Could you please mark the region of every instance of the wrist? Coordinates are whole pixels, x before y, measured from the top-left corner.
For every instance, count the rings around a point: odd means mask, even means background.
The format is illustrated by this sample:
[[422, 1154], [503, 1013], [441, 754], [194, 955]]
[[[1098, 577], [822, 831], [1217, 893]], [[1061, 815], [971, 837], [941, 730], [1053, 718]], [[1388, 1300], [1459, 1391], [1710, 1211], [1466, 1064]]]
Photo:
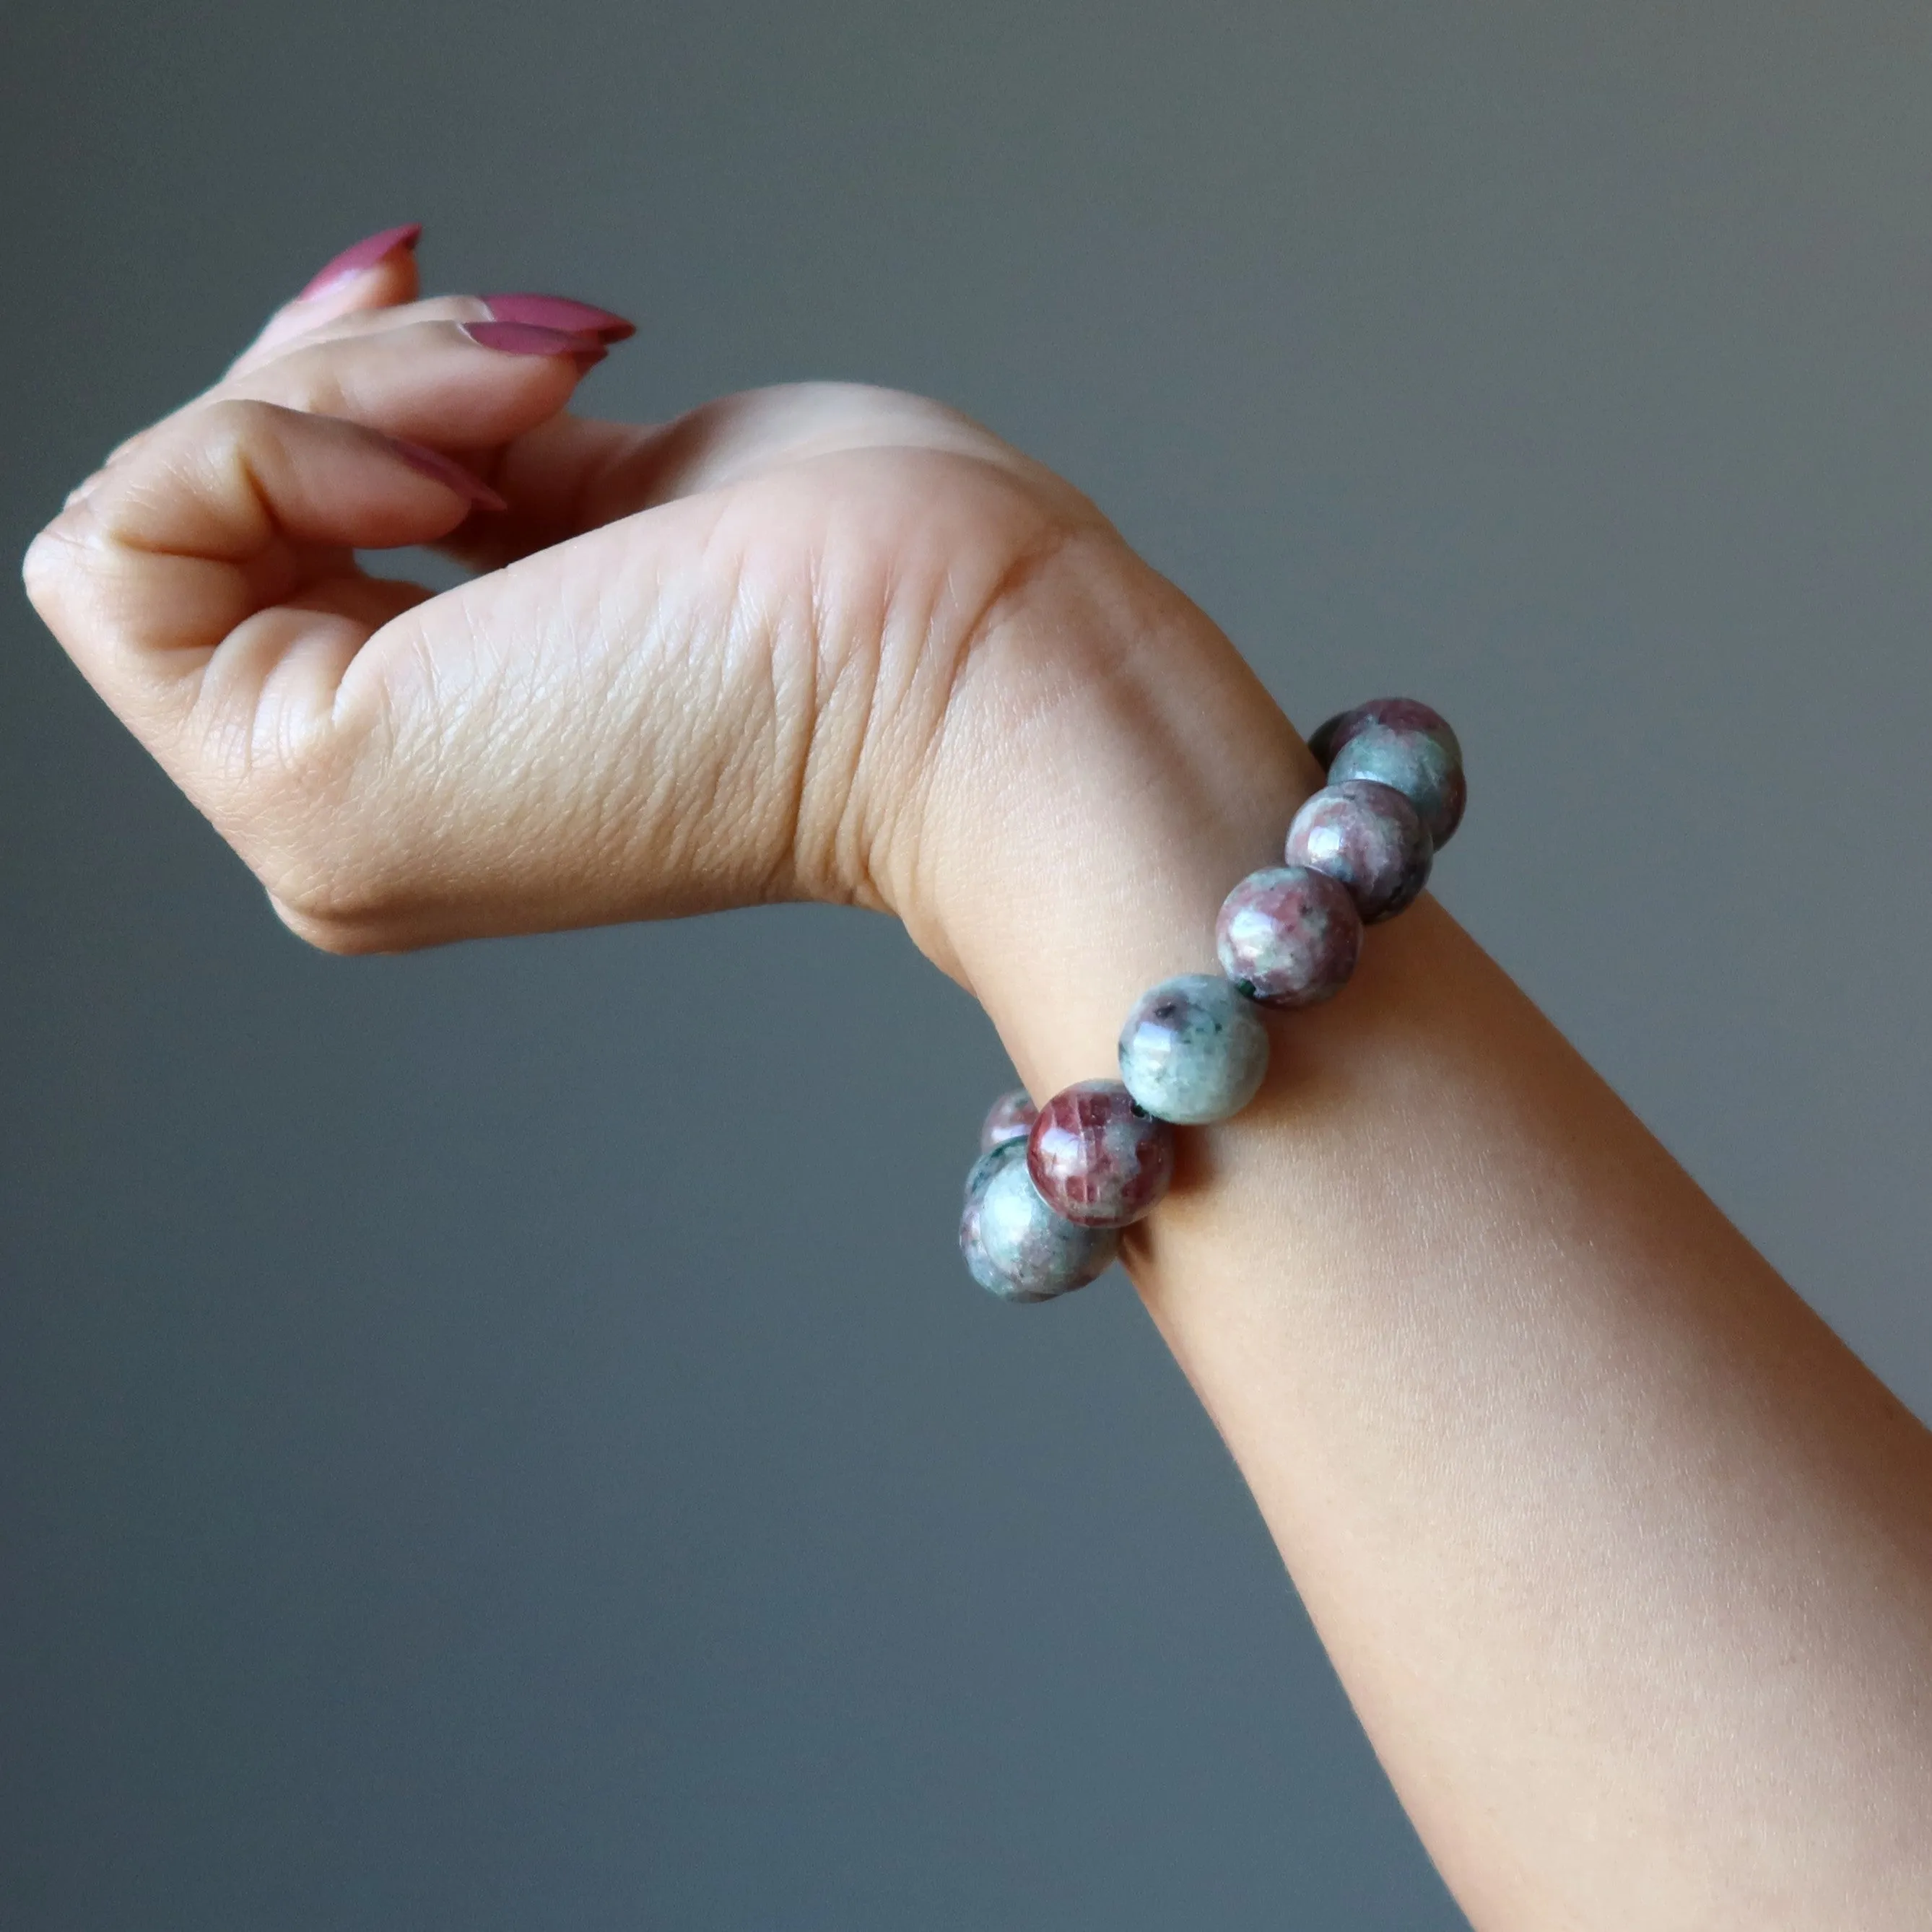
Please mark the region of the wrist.
[[1300, 737], [1217, 626], [1112, 536], [1068, 544], [985, 628], [963, 672], [926, 804], [921, 892], [901, 910], [922, 949], [980, 999], [1035, 1095], [1112, 1069], [1121, 1017], [1146, 986], [1178, 972], [1215, 970], [1214, 917], [1228, 889], [1256, 867], [1277, 863], [1287, 822], [1322, 776]]

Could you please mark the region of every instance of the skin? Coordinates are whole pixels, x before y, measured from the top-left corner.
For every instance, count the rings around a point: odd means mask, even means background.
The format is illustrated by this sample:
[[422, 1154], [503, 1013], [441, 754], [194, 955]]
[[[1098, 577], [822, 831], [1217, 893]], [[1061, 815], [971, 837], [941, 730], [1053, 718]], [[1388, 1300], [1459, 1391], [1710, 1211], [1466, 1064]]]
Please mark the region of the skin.
[[[575, 364], [478, 348], [454, 326], [486, 312], [473, 298], [418, 302], [406, 254], [283, 310], [219, 386], [118, 450], [34, 543], [26, 567], [33, 601], [86, 675], [258, 874], [280, 916], [307, 940], [344, 954], [801, 897], [884, 909], [987, 1008], [1035, 1097], [1109, 1070], [1120, 1016], [1155, 980], [1214, 966], [1214, 915], [1230, 883], [1267, 863], [1318, 775], [1295, 733], [1213, 624], [1132, 554], [1078, 493], [968, 422], [919, 399], [847, 387], [764, 392], [645, 429], [568, 416]], [[1932, 1441], [1737, 1234], [1493, 963], [1428, 898], [1377, 935], [1345, 998], [1276, 1021], [1270, 1082], [1238, 1121], [1186, 1133], [1174, 1190], [1123, 1251], [1152, 1316], [1231, 1447], [1404, 1804], [1477, 1928], [1920, 1928], [1932, 1870]], [[352, 550], [440, 542], [483, 574], [438, 598], [363, 576]], [[397, 458], [378, 431], [432, 444], [488, 478], [511, 507], [484, 512]]]

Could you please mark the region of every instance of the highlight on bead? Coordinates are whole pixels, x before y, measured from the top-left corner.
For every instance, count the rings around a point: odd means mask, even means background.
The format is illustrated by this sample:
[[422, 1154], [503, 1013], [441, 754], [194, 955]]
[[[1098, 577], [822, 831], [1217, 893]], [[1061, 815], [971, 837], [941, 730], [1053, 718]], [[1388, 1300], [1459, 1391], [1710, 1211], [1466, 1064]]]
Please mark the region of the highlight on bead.
[[1258, 871], [1239, 883], [1225, 901], [1216, 925], [1216, 950], [1224, 970], [1240, 990], [1266, 1006], [1295, 1009], [1318, 1004], [1338, 993], [1353, 971], [1361, 946], [1363, 922], [1346, 886], [1327, 874], [1304, 866], [1288, 866]]
[[1305, 802], [1291, 824], [1285, 850], [1286, 862], [1325, 873], [1347, 887], [1365, 924], [1393, 916], [1410, 904], [1425, 886], [1433, 859], [1433, 842], [1421, 818], [1406, 796], [1390, 786], [1372, 781], [1346, 780], [1324, 787]]
[[992, 1106], [982, 1124], [980, 1144], [982, 1154], [1010, 1140], [1025, 1140], [1038, 1112], [1024, 1089], [1014, 1089], [1003, 1095]]
[[1042, 1197], [1056, 1213], [1083, 1226], [1103, 1228], [1124, 1227], [1149, 1212], [1166, 1192], [1173, 1174], [1174, 1148], [1172, 1127], [1138, 1107], [1124, 1084], [1111, 1079], [1078, 1082], [1056, 1094], [1042, 1106], [1029, 1136], [1027, 1162]]
[[1024, 1304], [1048, 1300], [1085, 1285], [1105, 1270], [1118, 1254], [1118, 1233], [1114, 1229], [1081, 1226], [1056, 1214], [1042, 1198], [1028, 1171], [1025, 1142], [1016, 1139], [1001, 1142], [982, 1156], [969, 1179], [959, 1242], [971, 1273], [981, 1286], [1002, 1299]]
[[1182, 973], [1148, 989], [1130, 1011], [1118, 1041], [1120, 1079], [1078, 1082], [1036, 1109], [1023, 1090], [1003, 1095], [986, 1117], [960, 1223], [960, 1246], [974, 1279], [1000, 1298], [1021, 1304], [1047, 1300], [1091, 1281], [1116, 1258], [1122, 1229], [1149, 1212], [1166, 1193], [1174, 1168], [1176, 1126], [1204, 1126], [1232, 1118], [1256, 1096], [1268, 1072], [1271, 1038], [1262, 1008], [1292, 1011], [1331, 998], [1348, 980], [1358, 958], [1365, 926], [1395, 916], [1424, 890], [1436, 852], [1457, 829], [1467, 800], [1460, 743], [1441, 715], [1412, 699], [1376, 699], [1325, 721], [1308, 740], [1330, 781], [1298, 810], [1286, 834], [1283, 865], [1251, 873], [1228, 895], [1216, 922], [1214, 944], [1225, 976]]
[[1408, 797], [1426, 826], [1436, 850], [1447, 843], [1460, 824], [1466, 805], [1466, 787], [1460, 744], [1448, 722], [1430, 707], [1412, 699], [1384, 698], [1370, 700], [1324, 722], [1307, 741], [1332, 781], [1367, 780], [1388, 784]]
[[1232, 1117], [1252, 1101], [1266, 1074], [1269, 1052], [1268, 1031], [1252, 1004], [1226, 979], [1214, 974], [1180, 975], [1151, 988], [1136, 1003], [1122, 1030], [1118, 1048], [1122, 1083], [1136, 1104], [1156, 1118], [1178, 1124], [1205, 1124]]
[[959, 1246], [974, 1279], [991, 1292], [1011, 1298], [1010, 1286], [988, 1258], [981, 1234], [981, 1216], [986, 1192], [995, 1176], [1016, 1161], [1024, 1163], [1024, 1137], [996, 1142], [985, 1148], [968, 1174], [959, 1228]]

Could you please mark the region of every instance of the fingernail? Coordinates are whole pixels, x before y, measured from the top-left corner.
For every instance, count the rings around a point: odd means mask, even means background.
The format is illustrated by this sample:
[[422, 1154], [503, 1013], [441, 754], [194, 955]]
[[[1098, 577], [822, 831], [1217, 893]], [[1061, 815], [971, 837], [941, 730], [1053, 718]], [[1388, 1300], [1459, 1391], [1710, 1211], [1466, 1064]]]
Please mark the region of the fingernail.
[[614, 312], [570, 298], [536, 293], [508, 293], [482, 297], [497, 321], [527, 324], [596, 336], [611, 344], [626, 339], [637, 333], [634, 323]]
[[477, 506], [500, 512], [508, 509], [506, 500], [452, 458], [433, 448], [401, 438], [388, 438], [398, 455], [420, 472], [447, 486]]
[[297, 295], [296, 300], [309, 300], [334, 285], [372, 267], [400, 250], [413, 250], [422, 232], [421, 224], [410, 224], [383, 230], [362, 240], [331, 260]]
[[592, 334], [514, 321], [487, 321], [460, 324], [462, 332], [480, 346], [509, 354], [534, 356], [576, 356], [602, 352], [602, 344]]

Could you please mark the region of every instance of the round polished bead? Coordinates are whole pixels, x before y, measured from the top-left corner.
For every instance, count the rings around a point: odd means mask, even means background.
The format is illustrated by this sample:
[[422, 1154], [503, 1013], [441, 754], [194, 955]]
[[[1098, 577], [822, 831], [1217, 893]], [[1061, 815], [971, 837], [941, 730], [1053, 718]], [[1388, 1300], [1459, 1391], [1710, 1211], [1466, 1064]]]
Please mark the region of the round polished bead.
[[980, 1146], [982, 1153], [1008, 1141], [1026, 1139], [1036, 1116], [1036, 1109], [1024, 1089], [1016, 1089], [1001, 1096], [988, 1111], [981, 1129]]
[[1114, 1228], [1127, 1225], [1148, 1213], [1166, 1192], [1172, 1178], [1174, 1149], [1172, 1126], [1137, 1107], [1127, 1089], [1117, 1081], [1096, 1080], [1077, 1083], [1053, 1096], [1040, 1110], [1028, 1142], [1028, 1168], [1043, 1198], [1056, 1212], [1086, 1227]]
[[1448, 723], [1431, 708], [1414, 700], [1391, 698], [1370, 700], [1317, 728], [1330, 782], [1350, 779], [1372, 781], [1389, 785], [1406, 795], [1420, 814], [1437, 849], [1446, 844], [1461, 820], [1467, 799], [1460, 745]]
[[1285, 849], [1287, 863], [1306, 866], [1336, 878], [1349, 890], [1364, 923], [1385, 919], [1405, 909], [1424, 889], [1434, 854], [1432, 841], [1415, 808], [1402, 794], [1388, 785], [1365, 780], [1346, 780], [1319, 790], [1304, 802], [1291, 824]]
[[1131, 1012], [1119, 1039], [1119, 1058], [1123, 1083], [1135, 1104], [1159, 1119], [1182, 1124], [1202, 1124], [1226, 1119], [1244, 1108], [1258, 1089], [1267, 1070], [1269, 1049], [1268, 1031], [1252, 1003], [1219, 975], [1190, 974], [1165, 980], [1142, 995]]
[[1352, 715], [1346, 711], [1327, 718], [1308, 735], [1305, 741], [1312, 754], [1325, 772], [1328, 769], [1334, 755], [1336, 734]]
[[959, 1228], [959, 1246], [970, 1271], [978, 1284], [995, 1294], [1006, 1294], [1009, 1286], [987, 1256], [981, 1232], [981, 1217], [986, 1190], [999, 1172], [1017, 1161], [1024, 1166], [1024, 1140], [1009, 1138], [985, 1149], [968, 1174]]
[[1337, 880], [1305, 866], [1290, 866], [1254, 872], [1234, 887], [1222, 905], [1216, 926], [1216, 950], [1225, 972], [1241, 992], [1266, 1005], [1290, 1008], [1312, 1005], [1332, 997], [1347, 980], [1359, 956], [1363, 922], [1347, 888]]
[[1105, 1270], [1116, 1256], [1119, 1237], [1114, 1229], [1081, 1226], [1056, 1214], [1042, 1198], [1029, 1172], [1024, 1142], [1009, 1141], [982, 1155], [970, 1180], [961, 1234], [961, 1246], [976, 1280], [997, 1296], [1015, 1303], [1042, 1301], [1084, 1286]]
[[1462, 761], [1462, 749], [1454, 730], [1438, 712], [1418, 700], [1398, 698], [1386, 698], [1366, 700], [1324, 721], [1307, 740], [1310, 749], [1325, 768], [1346, 743], [1370, 726], [1412, 731], [1430, 736], [1437, 740], [1451, 761], [1460, 767]]

